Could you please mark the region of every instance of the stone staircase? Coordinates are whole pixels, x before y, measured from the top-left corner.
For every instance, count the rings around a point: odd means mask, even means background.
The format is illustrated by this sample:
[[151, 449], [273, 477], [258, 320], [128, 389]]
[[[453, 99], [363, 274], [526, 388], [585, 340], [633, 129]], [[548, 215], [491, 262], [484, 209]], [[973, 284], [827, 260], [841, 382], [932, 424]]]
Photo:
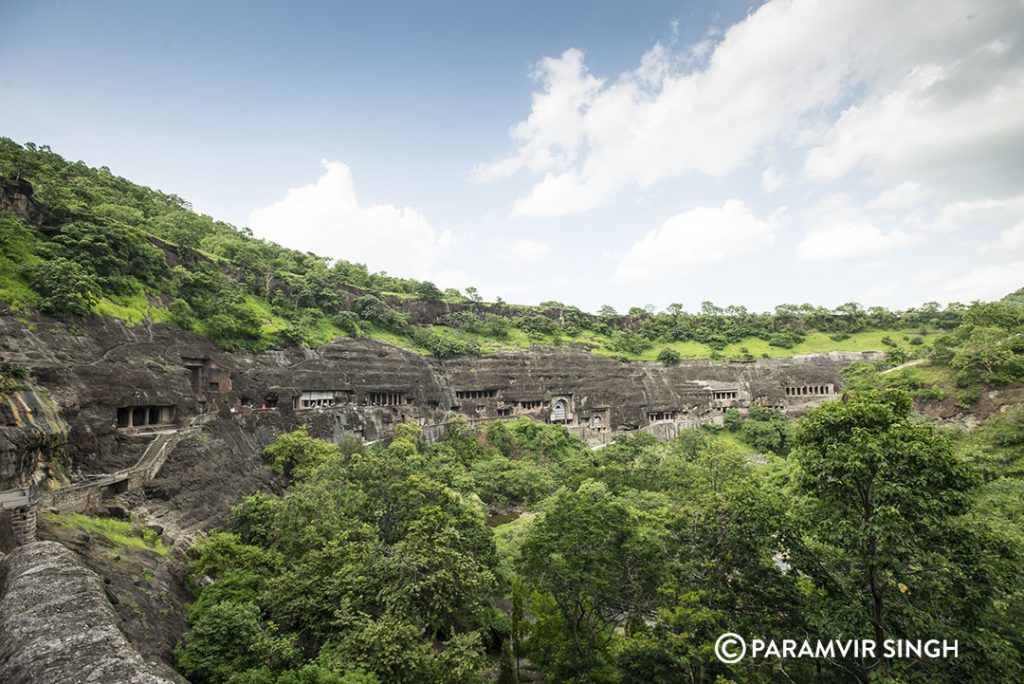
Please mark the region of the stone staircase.
[[57, 490], [40, 492], [32, 485], [0, 492], [0, 511], [9, 511], [10, 522], [16, 541], [21, 545], [35, 540], [36, 514], [38, 509], [77, 510], [99, 505], [105, 491], [117, 487], [118, 493], [135, 490], [156, 477], [169, 455], [183, 438], [201, 429], [202, 425], [217, 418], [215, 413], [192, 417], [184, 427], [156, 432], [138, 460], [133, 466], [113, 472], [86, 476], [83, 480]]

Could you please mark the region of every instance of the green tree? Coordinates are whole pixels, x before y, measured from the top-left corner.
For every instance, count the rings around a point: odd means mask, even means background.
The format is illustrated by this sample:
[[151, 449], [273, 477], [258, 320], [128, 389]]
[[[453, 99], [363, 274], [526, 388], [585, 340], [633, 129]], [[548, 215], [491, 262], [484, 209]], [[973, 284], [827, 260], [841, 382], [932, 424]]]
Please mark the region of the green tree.
[[334, 445], [310, 436], [304, 425], [291, 432], [281, 435], [270, 445], [264, 451], [264, 455], [272, 462], [272, 466], [275, 471], [289, 476], [296, 475], [301, 476], [327, 461], [340, 455], [338, 448]]
[[78, 315], [88, 315], [99, 300], [101, 290], [95, 278], [80, 265], [61, 256], [33, 267], [30, 271], [30, 283], [43, 297], [40, 306], [42, 311], [59, 315], [73, 314]]
[[233, 673], [264, 666], [271, 670], [279, 670], [296, 664], [300, 657], [293, 638], [278, 634], [275, 624], [263, 621], [258, 605], [226, 601], [212, 606], [200, 616], [175, 652], [178, 667], [195, 682], [213, 684], [227, 681]]
[[[993, 612], [1005, 546], [964, 516], [971, 510], [977, 477], [965, 461], [954, 454], [951, 443], [932, 426], [911, 416], [911, 400], [904, 391], [858, 393], [846, 401], [827, 404], [812, 411], [798, 426], [794, 457], [799, 466], [795, 490], [804, 497], [798, 525], [803, 534], [793, 548], [793, 564], [813, 579], [823, 607], [818, 626], [823, 634], [859, 634], [872, 637], [879, 643], [888, 638], [918, 638], [923, 634], [956, 635], [987, 654], [1006, 650], [1006, 638], [985, 628]], [[991, 667], [990, 676], [1019, 672], [1019, 659], [1003, 655], [983, 666], [975, 661], [975, 672]], [[906, 664], [880, 660], [866, 665], [894, 674]], [[972, 586], [968, 595], [960, 591], [966, 581]], [[847, 667], [862, 667], [851, 661]]]
[[[629, 615], [642, 613], [656, 583], [658, 548], [641, 531], [625, 505], [615, 499], [602, 483], [586, 482], [575, 491], [561, 490], [552, 500], [540, 519], [532, 525], [521, 548], [520, 572], [531, 586], [551, 597], [549, 605], [542, 601], [537, 605], [550, 611], [531, 642], [531, 651], [539, 662], [546, 664], [558, 678], [576, 677], [581, 681], [588, 677], [601, 677], [608, 666], [607, 650], [617, 627], [623, 625]], [[544, 631], [559, 637], [557, 641], [541, 637]]]

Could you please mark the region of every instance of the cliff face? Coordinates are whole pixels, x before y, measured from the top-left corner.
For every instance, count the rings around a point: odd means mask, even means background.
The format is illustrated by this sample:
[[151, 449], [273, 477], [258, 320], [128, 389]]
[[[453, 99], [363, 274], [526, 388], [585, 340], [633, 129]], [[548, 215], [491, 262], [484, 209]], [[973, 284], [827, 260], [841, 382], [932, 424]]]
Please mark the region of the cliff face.
[[171, 684], [182, 680], [169, 673], [165, 677], [155, 672], [165, 668], [148, 664], [132, 646], [117, 626], [118, 619], [104, 591], [103, 583], [95, 573], [84, 567], [73, 552], [56, 542], [36, 542], [17, 549], [0, 560], [0, 680], [9, 684], [29, 684], [41, 682], [116, 684]]
[[31, 223], [40, 224], [43, 218], [42, 208], [34, 198], [32, 186], [26, 180], [0, 177], [0, 212], [9, 211], [14, 213]]
[[[257, 450], [280, 432], [305, 423], [315, 435], [333, 440], [348, 432], [370, 441], [388, 435], [394, 423], [409, 420], [431, 425], [458, 414], [471, 419], [493, 419], [521, 415], [593, 430], [637, 429], [662, 420], [709, 420], [730, 407], [777, 406], [795, 414], [838, 394], [841, 368], [872, 354], [839, 353], [741, 363], [690, 362], [671, 367], [653, 363], [626, 363], [576, 350], [546, 348], [445, 360], [434, 359], [364, 339], [341, 339], [315, 349], [292, 348], [262, 353], [227, 353], [200, 336], [163, 324], [130, 328], [112, 319], [93, 317], [70, 326], [40, 318], [29, 327], [8, 314], [0, 317], [0, 361], [28, 369], [37, 388], [47, 391], [50, 399], [28, 393], [14, 403], [36, 406], [32, 413], [38, 426], [49, 426], [51, 440], [59, 440], [66, 422], [71, 476], [112, 471], [132, 465], [142, 452], [152, 431], [179, 426], [200, 413], [220, 415], [222, 428], [204, 427], [203, 434], [224, 442], [224, 450], [240, 456]], [[0, 490], [24, 482], [24, 447], [17, 456], [0, 453]], [[203, 444], [193, 444], [194, 457], [217, 459]]]
[[63, 469], [63, 450], [68, 440], [68, 427], [61, 417], [60, 408], [45, 391], [26, 383], [20, 390], [0, 394], [0, 483], [28, 484], [59, 477]]

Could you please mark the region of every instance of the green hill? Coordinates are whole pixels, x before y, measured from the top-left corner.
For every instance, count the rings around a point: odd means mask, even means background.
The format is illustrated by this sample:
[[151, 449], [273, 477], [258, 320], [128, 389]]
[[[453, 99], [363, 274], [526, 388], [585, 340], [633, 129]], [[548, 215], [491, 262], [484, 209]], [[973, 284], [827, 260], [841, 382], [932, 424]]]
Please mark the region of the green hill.
[[183, 198], [141, 186], [101, 168], [68, 161], [46, 147], [0, 138], [0, 177], [30, 182], [38, 210], [28, 217], [9, 212], [0, 217], [0, 298], [17, 312], [37, 311], [59, 317], [99, 314], [136, 324], [146, 320], [171, 323], [207, 336], [225, 348], [261, 349], [292, 344], [316, 345], [340, 336], [364, 335], [423, 353], [449, 357], [539, 345], [570, 345], [631, 360], [661, 360], [669, 364], [685, 358], [750, 358], [838, 350], [899, 349], [910, 355], [929, 346], [935, 334], [960, 325], [966, 306], [929, 304], [902, 312], [849, 303], [832, 310], [807, 304], [779, 306], [771, 313], [753, 313], [740, 306], [719, 307], [706, 301], [698, 313], [687, 313], [677, 304], [658, 314], [636, 307], [621, 315], [606, 306], [596, 315], [554, 301], [531, 307], [481, 301], [474, 289], [441, 291], [433, 283], [372, 273], [362, 264], [330, 260], [254, 238], [251, 232], [194, 212]]

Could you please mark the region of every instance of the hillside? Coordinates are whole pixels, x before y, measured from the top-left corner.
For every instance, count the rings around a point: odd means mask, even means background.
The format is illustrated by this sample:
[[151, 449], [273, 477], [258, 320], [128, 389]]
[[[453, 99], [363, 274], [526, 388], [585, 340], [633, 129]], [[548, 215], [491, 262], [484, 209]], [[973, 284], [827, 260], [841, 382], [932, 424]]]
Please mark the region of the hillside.
[[[145, 663], [161, 676], [204, 684], [339, 684], [515, 682], [846, 681], [892, 675], [887, 681], [1021, 681], [1024, 659], [1019, 626], [1024, 612], [1021, 446], [1024, 442], [1024, 308], [1021, 290], [999, 301], [895, 312], [849, 304], [835, 310], [785, 304], [762, 314], [706, 303], [696, 315], [682, 310], [586, 313], [558, 303], [529, 308], [496, 302], [287, 250], [192, 212], [184, 201], [63, 159], [47, 150], [3, 142], [0, 230], [0, 493], [8, 497], [0, 521], [1, 623], [31, 628], [0, 630], [0, 679], [17, 683], [59, 679], [79, 667], [101, 671], [64, 644], [102, 630], [121, 639], [89, 652], [128, 678]], [[877, 634], [957, 640], [966, 658], [884, 663], [826, 659], [752, 668], [716, 660], [710, 646], [726, 631], [776, 638]], [[90, 630], [47, 615], [84, 607]], [[78, 581], [38, 604], [53, 574]], [[56, 665], [33, 653], [61, 653]], [[27, 571], [45, 560], [52, 574]]]
[[207, 336], [223, 348], [258, 350], [297, 344], [311, 346], [344, 336], [363, 336], [442, 357], [524, 348], [534, 345], [570, 345], [628, 360], [773, 357], [824, 351], [900, 350], [911, 355], [930, 345], [935, 334], [957, 327], [967, 307], [929, 303], [903, 312], [849, 303], [832, 310], [807, 304], [779, 306], [771, 313], [753, 313], [740, 306], [720, 307], [705, 301], [699, 313], [688, 313], [677, 304], [658, 314], [635, 306], [623, 315], [606, 306], [595, 315], [555, 301], [532, 307], [482, 301], [474, 288], [441, 290], [431, 283], [370, 272], [365, 266], [288, 249], [253, 237], [249, 231], [193, 212], [185, 199], [131, 183], [108, 170], [65, 160], [48, 148], [0, 138], [0, 173], [7, 212], [0, 216], [0, 297], [13, 311], [38, 311], [58, 317], [98, 314], [137, 324], [144, 321], [167, 322]]

